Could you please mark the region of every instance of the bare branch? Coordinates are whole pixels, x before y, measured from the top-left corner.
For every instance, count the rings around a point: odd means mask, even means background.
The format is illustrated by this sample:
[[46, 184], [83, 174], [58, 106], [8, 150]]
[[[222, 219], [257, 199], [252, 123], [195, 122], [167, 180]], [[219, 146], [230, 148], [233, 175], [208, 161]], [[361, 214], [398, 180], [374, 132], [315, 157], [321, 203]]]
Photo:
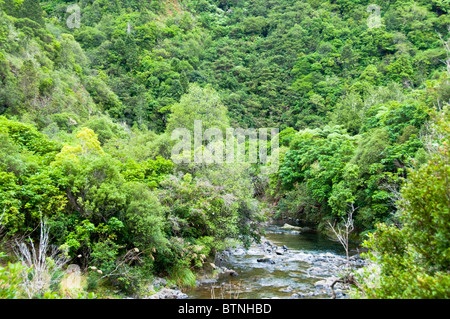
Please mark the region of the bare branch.
[[336, 299], [336, 294], [334, 288], [334, 287], [337, 283], [348, 284], [352, 284], [356, 286], [359, 290], [363, 291], [359, 283], [354, 277], [352, 274], [348, 274], [348, 275], [342, 278], [339, 278], [334, 281], [331, 285], [332, 293], [333, 294], [332, 299]]
[[135, 260], [142, 261], [139, 257], [140, 255], [144, 253], [144, 251], [141, 252], [136, 248], [129, 250], [126, 254], [122, 256], [121, 260], [118, 263], [115, 269], [109, 273], [101, 277], [101, 279], [108, 277], [122, 275], [128, 272], [128, 270], [126, 271], [118, 272], [121, 266], [127, 263], [129, 264]]
[[338, 240], [344, 248], [346, 252], [347, 262], [347, 266], [349, 266], [349, 237], [350, 233], [354, 230], [354, 225], [353, 216], [354, 212], [359, 208], [357, 207], [355, 208], [353, 203], [350, 204], [351, 209], [348, 214], [347, 219], [343, 219], [342, 225], [336, 225], [336, 223], [332, 224], [328, 221], [328, 225], [335, 235]]
[[58, 249], [49, 245], [49, 227], [42, 219], [40, 225], [41, 226], [40, 239], [38, 247], [34, 247], [36, 246], [30, 237], [29, 240], [30, 244], [28, 245], [24, 242], [16, 241], [16, 247], [15, 252], [21, 262], [30, 269], [30, 276], [27, 272], [23, 274], [23, 289], [30, 299], [31, 298], [37, 295], [45, 293], [49, 288], [52, 283], [58, 281], [60, 277], [54, 278], [54, 273], [61, 269], [68, 261], [65, 255]]

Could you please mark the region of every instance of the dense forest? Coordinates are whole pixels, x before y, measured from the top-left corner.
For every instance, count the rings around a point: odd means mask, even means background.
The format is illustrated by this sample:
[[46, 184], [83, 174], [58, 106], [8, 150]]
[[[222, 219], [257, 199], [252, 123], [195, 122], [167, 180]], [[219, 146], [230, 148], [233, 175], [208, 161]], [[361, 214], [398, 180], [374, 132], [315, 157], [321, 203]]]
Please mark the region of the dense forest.
[[[329, 232], [328, 223], [338, 223], [352, 214], [355, 230], [351, 236], [370, 250], [365, 256], [373, 265], [360, 274], [354, 296], [361, 298], [450, 298], [450, 273], [450, 119], [448, 107], [450, 100], [450, 3], [445, 0], [165, 0], [79, 0], [0, 0], [0, 298], [60, 298], [68, 296], [58, 284], [66, 264], [80, 265], [86, 282], [75, 298], [100, 297], [107, 286], [125, 295], [138, 297], [154, 276], [164, 277], [180, 287], [195, 285], [197, 271], [210, 269], [216, 253], [232, 245], [248, 246], [261, 238], [262, 226], [268, 219], [289, 218], [314, 226], [319, 232]], [[203, 132], [211, 128], [278, 128], [280, 164], [276, 174], [262, 174], [262, 163], [178, 163], [170, 156], [175, 142], [170, 136], [177, 127], [193, 131], [193, 120], [202, 120]], [[48, 245], [48, 255], [36, 257], [35, 248]]]

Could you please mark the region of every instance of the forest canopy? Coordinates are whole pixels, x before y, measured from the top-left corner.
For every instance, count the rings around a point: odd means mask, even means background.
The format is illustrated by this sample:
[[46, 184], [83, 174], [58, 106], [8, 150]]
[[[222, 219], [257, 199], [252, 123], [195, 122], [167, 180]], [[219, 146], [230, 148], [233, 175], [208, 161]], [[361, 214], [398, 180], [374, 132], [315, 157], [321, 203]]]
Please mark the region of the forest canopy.
[[[162, 275], [180, 286], [194, 286], [197, 272], [210, 268], [216, 253], [234, 244], [247, 246], [261, 238], [263, 222], [270, 218], [290, 218], [312, 225], [320, 231], [327, 231], [328, 222], [340, 222], [354, 207], [355, 241], [365, 241], [380, 280], [375, 283], [361, 277], [364, 298], [448, 298], [450, 234], [448, 164], [450, 81], [450, 3], [440, 0], [326, 0], [176, 0], [162, 1], [116, 0], [71, 1], [55, 0], [0, 0], [0, 250], [7, 254], [0, 266], [0, 298], [23, 297], [23, 292], [1, 285], [9, 277], [19, 288], [22, 269], [12, 250], [17, 240], [30, 237], [37, 243], [44, 232], [69, 263], [79, 265], [88, 275], [86, 293], [94, 291], [105, 281], [127, 295], [140, 295], [146, 279]], [[171, 132], [179, 127], [193, 130], [195, 120], [203, 120], [203, 129], [214, 128], [279, 128], [280, 166], [275, 174], [262, 174], [262, 165], [252, 163], [202, 164], [178, 164], [173, 161]], [[54, 297], [59, 295], [50, 277], [44, 286], [30, 293], [29, 297]], [[405, 291], [405, 281], [414, 287]]]

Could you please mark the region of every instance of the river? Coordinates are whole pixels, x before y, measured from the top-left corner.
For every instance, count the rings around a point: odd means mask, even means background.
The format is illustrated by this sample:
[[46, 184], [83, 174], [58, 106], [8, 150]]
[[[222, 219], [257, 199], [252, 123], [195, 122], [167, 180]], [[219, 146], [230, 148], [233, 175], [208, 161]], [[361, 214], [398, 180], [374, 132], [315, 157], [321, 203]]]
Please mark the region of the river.
[[[223, 255], [216, 259], [216, 263], [221, 267], [226, 267], [225, 272], [215, 277], [203, 278], [197, 287], [189, 290], [185, 293], [192, 299], [217, 299], [226, 298], [253, 299], [276, 298], [284, 299], [291, 298], [330, 298], [331, 294], [329, 287], [330, 280], [339, 275], [345, 262], [345, 252], [341, 245], [318, 233], [299, 233], [282, 230], [280, 226], [273, 225], [266, 228], [266, 233], [260, 245], [254, 244], [248, 251], [241, 248], [228, 250]], [[345, 298], [344, 291], [338, 291], [338, 298]], [[230, 275], [227, 269], [235, 271], [236, 277]], [[357, 263], [363, 263], [358, 259], [353, 259]], [[262, 257], [266, 261], [261, 263]]]

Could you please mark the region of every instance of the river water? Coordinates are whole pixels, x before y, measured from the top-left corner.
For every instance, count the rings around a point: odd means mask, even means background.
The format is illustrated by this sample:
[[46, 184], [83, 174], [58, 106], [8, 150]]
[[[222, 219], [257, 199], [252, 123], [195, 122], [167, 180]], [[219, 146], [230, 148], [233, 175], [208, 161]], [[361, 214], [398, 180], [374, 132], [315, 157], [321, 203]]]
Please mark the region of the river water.
[[[301, 233], [282, 230], [280, 226], [273, 225], [268, 227], [261, 244], [254, 244], [248, 251], [241, 248], [228, 250], [222, 256], [216, 259], [216, 263], [221, 267], [234, 270], [238, 275], [235, 277], [226, 272], [214, 277], [203, 279], [197, 287], [185, 292], [191, 299], [217, 299], [226, 298], [253, 299], [276, 298], [284, 299], [293, 298], [330, 298], [329, 280], [338, 276], [345, 262], [345, 251], [339, 243], [332, 241], [325, 236], [318, 233]], [[319, 282], [328, 279], [328, 286]], [[267, 262], [257, 262], [262, 258], [266, 258]], [[341, 292], [339, 297], [346, 297]], [[278, 256], [275, 251], [283, 253]]]

